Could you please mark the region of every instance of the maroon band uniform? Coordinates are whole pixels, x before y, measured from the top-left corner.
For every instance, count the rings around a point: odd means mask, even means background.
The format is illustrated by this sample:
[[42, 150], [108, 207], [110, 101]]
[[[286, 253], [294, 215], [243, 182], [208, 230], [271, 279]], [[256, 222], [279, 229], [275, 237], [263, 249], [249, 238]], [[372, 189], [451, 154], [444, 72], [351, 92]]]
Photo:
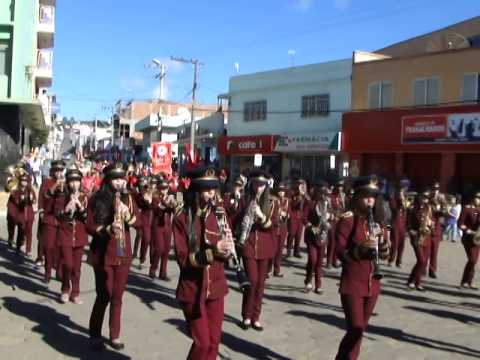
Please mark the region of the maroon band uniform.
[[[466, 205], [463, 210], [458, 222], [459, 226], [463, 230], [462, 241], [467, 257], [467, 262], [465, 266], [461, 282], [462, 287], [477, 289], [473, 284], [475, 268], [479, 258], [480, 248], [480, 244], [478, 240], [474, 241], [476, 234], [480, 227], [480, 208], [474, 205]], [[480, 193], [475, 195], [480, 200]]]
[[395, 192], [395, 195], [390, 198], [390, 207], [392, 211], [392, 238], [391, 236], [392, 246], [389, 261], [389, 265], [395, 262], [397, 267], [401, 267], [405, 245], [405, 241], [407, 222], [407, 215], [408, 207], [405, 193], [401, 193], [400, 191]]
[[301, 257], [300, 252], [300, 245], [303, 235], [304, 229], [307, 219], [309, 208], [309, 201], [306, 194], [302, 195], [299, 192], [298, 188], [301, 186], [306, 186], [305, 180], [299, 180], [296, 184], [297, 188], [291, 200], [290, 211], [290, 216], [288, 229], [287, 256], [290, 256], [293, 247], [294, 256]]

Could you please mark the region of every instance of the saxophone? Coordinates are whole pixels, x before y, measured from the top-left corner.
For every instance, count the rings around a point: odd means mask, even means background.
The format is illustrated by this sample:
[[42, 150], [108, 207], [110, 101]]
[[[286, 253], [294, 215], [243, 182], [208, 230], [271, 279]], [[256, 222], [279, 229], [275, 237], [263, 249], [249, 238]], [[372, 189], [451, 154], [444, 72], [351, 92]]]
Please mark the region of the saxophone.
[[420, 225], [418, 235], [415, 240], [415, 244], [418, 246], [423, 246], [427, 237], [431, 235], [433, 231], [433, 218], [432, 209], [430, 205], [425, 205], [419, 210], [421, 211], [420, 216]]
[[116, 255], [119, 257], [126, 257], [125, 238], [125, 223], [122, 215], [119, 210], [121, 202], [121, 193], [116, 191], [114, 202], [114, 219], [113, 223], [117, 226], [113, 226], [113, 231], [114, 239], [116, 243]]
[[241, 223], [241, 228], [240, 235], [238, 239], [238, 243], [242, 246], [246, 241], [251, 231], [253, 225], [255, 221], [255, 211], [257, 204], [257, 200], [253, 199], [250, 203], [246, 211]]

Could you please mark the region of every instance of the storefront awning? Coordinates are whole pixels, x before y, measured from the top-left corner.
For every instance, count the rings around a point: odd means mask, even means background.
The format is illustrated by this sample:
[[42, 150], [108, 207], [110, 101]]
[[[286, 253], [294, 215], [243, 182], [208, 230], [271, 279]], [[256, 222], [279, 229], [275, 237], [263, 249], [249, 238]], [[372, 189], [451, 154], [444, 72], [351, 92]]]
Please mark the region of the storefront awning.
[[276, 143], [274, 150], [281, 153], [329, 153], [336, 152], [341, 150], [341, 132], [322, 132], [320, 133], [312, 133], [290, 134], [280, 135]]
[[47, 129], [43, 111], [40, 103], [34, 102], [27, 102], [9, 101], [2, 100], [0, 103], [0, 126], [5, 132], [9, 134], [16, 143], [18, 143], [20, 136], [20, 124], [29, 129], [42, 130]]
[[276, 139], [276, 136], [272, 135], [259, 135], [257, 136], [221, 136], [218, 141], [219, 154], [224, 155], [238, 155], [269, 154], [273, 153]]

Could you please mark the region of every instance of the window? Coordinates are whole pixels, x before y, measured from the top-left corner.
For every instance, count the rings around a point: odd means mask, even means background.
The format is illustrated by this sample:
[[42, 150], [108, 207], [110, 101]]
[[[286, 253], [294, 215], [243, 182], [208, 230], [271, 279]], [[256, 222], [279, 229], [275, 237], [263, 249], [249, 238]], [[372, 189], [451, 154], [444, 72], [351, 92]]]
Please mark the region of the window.
[[123, 137], [126, 139], [128, 139], [130, 136], [130, 125], [128, 124], [120, 124], [119, 133], [118, 132], [118, 137]]
[[304, 117], [327, 116], [329, 113], [329, 94], [321, 94], [323, 95], [302, 96], [302, 109], [301, 116]]
[[471, 74], [466, 74], [464, 75], [463, 86], [463, 95], [462, 100], [465, 101], [478, 101], [480, 98], [480, 82], [479, 73], [473, 73]]
[[0, 40], [0, 75], [7, 75], [8, 77], [10, 70], [10, 60], [9, 45], [8, 41]]
[[262, 121], [266, 120], [267, 107], [267, 103], [266, 99], [261, 101], [249, 102], [244, 103], [244, 121]]
[[369, 85], [368, 93], [369, 95], [369, 108], [374, 109], [387, 108], [392, 106], [392, 83], [385, 81], [383, 82], [376, 82]]
[[414, 106], [421, 105], [429, 105], [438, 104], [439, 96], [439, 82], [438, 78], [424, 78], [420, 79], [416, 79], [414, 82]]

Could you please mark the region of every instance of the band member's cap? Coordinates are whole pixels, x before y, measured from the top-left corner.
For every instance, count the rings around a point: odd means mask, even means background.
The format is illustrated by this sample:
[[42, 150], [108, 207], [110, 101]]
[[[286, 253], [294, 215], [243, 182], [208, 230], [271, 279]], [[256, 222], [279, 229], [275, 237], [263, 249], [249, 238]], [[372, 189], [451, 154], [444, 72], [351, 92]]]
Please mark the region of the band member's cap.
[[428, 187], [423, 189], [422, 190], [419, 194], [420, 197], [425, 198], [429, 198], [431, 196], [431, 192], [429, 188]]
[[338, 181], [337, 179], [335, 186], [338, 187], [345, 186], [345, 179], [339, 179]]
[[124, 178], [126, 175], [126, 173], [122, 163], [118, 162], [111, 164], [104, 168], [103, 172], [106, 177], [106, 178], [113, 179]]
[[305, 184], [306, 186], [306, 181], [303, 179], [297, 179], [295, 182], [295, 183], [297, 186], [299, 185], [303, 185]]
[[262, 170], [253, 170], [249, 175], [251, 181], [254, 181], [258, 183], [267, 184], [269, 181], [270, 175], [266, 172]]
[[193, 171], [188, 174], [191, 179], [190, 185], [194, 191], [198, 191], [218, 188], [220, 186], [219, 179], [216, 174], [215, 168], [208, 167], [206, 168], [200, 168]]
[[398, 187], [402, 189], [409, 188], [410, 186], [410, 181], [407, 179], [403, 178], [402, 180], [401, 178], [398, 184]]
[[317, 182], [316, 182], [314, 186], [316, 190], [317, 190], [323, 193], [328, 193], [329, 189], [329, 186], [327, 182], [322, 180], [321, 180]]
[[30, 182], [30, 178], [28, 174], [26, 173], [22, 174], [19, 178], [19, 181], [23, 181]]
[[157, 185], [159, 182], [161, 178], [157, 175], [158, 176], [151, 176], [150, 180], [150, 184], [155, 185]]
[[148, 186], [149, 182], [147, 177], [143, 176], [139, 176], [137, 182], [137, 186], [142, 187]]
[[353, 184], [353, 188], [355, 196], [376, 196], [379, 192], [378, 182], [378, 178], [371, 176], [366, 176], [362, 177], [356, 178]]
[[168, 181], [162, 178], [163, 179], [158, 179], [157, 186], [160, 189], [165, 189], [169, 188], [169, 184]]
[[225, 169], [222, 169], [219, 174], [219, 177], [223, 177], [225, 178], [227, 177], [227, 173]]
[[82, 178], [82, 173], [77, 169], [70, 169], [66, 171], [66, 176], [65, 176], [67, 181], [81, 180]]
[[55, 171], [56, 170], [64, 170], [66, 165], [64, 161], [60, 160], [54, 160], [56, 161], [52, 161], [51, 166], [51, 170]]
[[440, 188], [440, 184], [439, 182], [435, 182], [432, 186], [432, 189], [435, 190], [439, 190]]
[[239, 177], [236, 177], [234, 181], [234, 185], [242, 186], [243, 187], [245, 185], [243, 180], [242, 178], [238, 176]]
[[289, 188], [287, 183], [285, 182], [281, 182], [278, 184], [277, 191], [288, 191]]

